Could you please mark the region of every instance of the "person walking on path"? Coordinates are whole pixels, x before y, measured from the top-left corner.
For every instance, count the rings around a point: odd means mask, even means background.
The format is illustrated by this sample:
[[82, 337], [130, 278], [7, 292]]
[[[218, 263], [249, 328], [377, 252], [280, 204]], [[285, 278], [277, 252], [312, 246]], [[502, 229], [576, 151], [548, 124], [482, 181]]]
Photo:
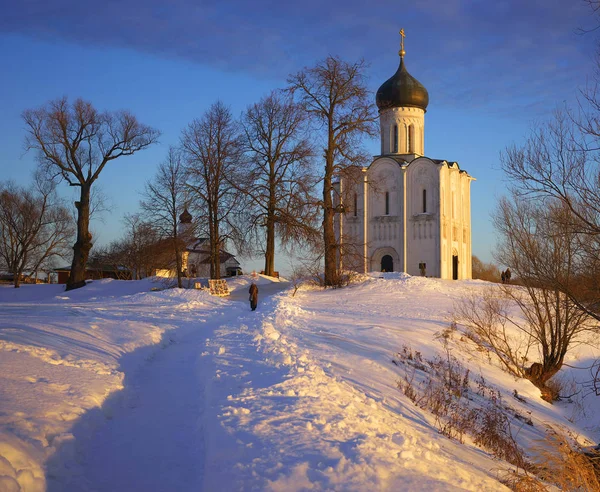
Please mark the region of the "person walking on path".
[[253, 311], [256, 309], [258, 300], [258, 289], [257, 285], [253, 282], [252, 283], [249, 290], [250, 297], [249, 295], [249, 297], [251, 309]]

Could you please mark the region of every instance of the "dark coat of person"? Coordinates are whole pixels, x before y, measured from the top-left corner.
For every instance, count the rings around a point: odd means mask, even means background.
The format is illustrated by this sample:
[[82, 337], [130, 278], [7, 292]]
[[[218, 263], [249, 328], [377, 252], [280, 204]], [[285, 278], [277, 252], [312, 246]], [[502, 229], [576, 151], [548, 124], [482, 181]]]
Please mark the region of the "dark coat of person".
[[253, 312], [256, 309], [258, 300], [258, 288], [256, 284], [252, 283], [249, 290], [250, 297], [249, 295], [250, 305]]

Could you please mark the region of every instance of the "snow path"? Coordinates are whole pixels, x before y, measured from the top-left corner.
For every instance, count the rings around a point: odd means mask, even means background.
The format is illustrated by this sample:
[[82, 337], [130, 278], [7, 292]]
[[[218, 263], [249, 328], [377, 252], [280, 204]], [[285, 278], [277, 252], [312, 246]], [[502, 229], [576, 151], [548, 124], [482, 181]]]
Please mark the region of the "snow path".
[[[49, 476], [64, 475], [62, 480], [49, 480], [48, 491], [87, 490], [105, 491], [128, 490], [173, 490], [173, 485], [180, 490], [182, 485], [197, 490], [201, 480], [204, 449], [201, 426], [203, 389], [196, 358], [202, 349], [202, 334], [197, 326], [191, 326], [166, 335], [173, 342], [151, 357], [140, 370], [131, 374], [125, 374], [124, 389], [108, 399], [101, 408], [88, 412], [72, 430], [75, 440], [72, 447], [67, 447], [55, 454], [47, 465]], [[70, 476], [66, 472], [78, 461], [81, 469], [74, 468], [76, 475]]]
[[[231, 469], [239, 461], [248, 461], [237, 441], [229, 437], [219, 423], [219, 413], [231, 392], [249, 373], [242, 368], [256, 357], [256, 346], [252, 342], [252, 331], [259, 329], [263, 316], [260, 311], [268, 310], [274, 302], [266, 296], [282, 290], [287, 285], [276, 283], [262, 288], [259, 311], [253, 313], [249, 310], [246, 288], [241, 288], [218, 308], [203, 313], [202, 320], [190, 321], [194, 313], [186, 313], [186, 325], [165, 333], [161, 349], [153, 352], [151, 348], [140, 349], [149, 353], [144, 363], [131, 372], [127, 371], [129, 357], [138, 358], [142, 355], [137, 351], [121, 358], [121, 369], [125, 374], [124, 389], [111, 395], [101, 407], [87, 412], [71, 430], [74, 440], [62, 446], [47, 464], [48, 478], [48, 492], [71, 491], [100, 491], [143, 490], [155, 491], [188, 490], [214, 490], [230, 482], [229, 491], [249, 479], [239, 476], [232, 480]], [[264, 368], [271, 374], [280, 372]], [[233, 386], [224, 379], [231, 379]]]

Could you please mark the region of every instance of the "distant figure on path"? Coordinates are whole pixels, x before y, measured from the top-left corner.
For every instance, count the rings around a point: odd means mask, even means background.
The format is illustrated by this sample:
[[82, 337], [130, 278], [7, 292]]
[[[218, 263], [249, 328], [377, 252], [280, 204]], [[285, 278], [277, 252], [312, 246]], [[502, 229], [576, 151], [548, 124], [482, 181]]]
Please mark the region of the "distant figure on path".
[[501, 274], [501, 278], [502, 284], [504, 284], [506, 279], [506, 276], [505, 271], [502, 271]]
[[511, 272], [509, 268], [508, 267], [505, 273], [505, 280], [507, 284], [509, 284], [511, 279]]
[[252, 283], [249, 290], [250, 297], [249, 295], [249, 297], [251, 309], [253, 311], [256, 309], [258, 300], [258, 289], [257, 285], [253, 282]]

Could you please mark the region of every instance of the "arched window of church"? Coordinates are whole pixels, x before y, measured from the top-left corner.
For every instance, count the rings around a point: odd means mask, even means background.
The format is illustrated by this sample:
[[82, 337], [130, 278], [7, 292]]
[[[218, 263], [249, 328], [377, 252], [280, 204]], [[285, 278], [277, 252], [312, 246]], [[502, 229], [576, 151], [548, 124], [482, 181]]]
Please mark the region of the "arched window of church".
[[357, 207], [358, 202], [357, 193], [354, 193], [354, 200], [353, 207], [354, 215], [356, 218], [358, 212]]
[[422, 196], [422, 208], [423, 213], [426, 213], [427, 211], [427, 196], [426, 191], [427, 190], [423, 189]]
[[398, 153], [398, 125], [394, 125], [393, 130], [393, 151], [394, 153]]
[[385, 215], [389, 215], [389, 192], [386, 191], [385, 194]]
[[414, 125], [409, 125], [408, 129], [407, 138], [407, 149], [408, 153], [413, 153], [414, 151]]

